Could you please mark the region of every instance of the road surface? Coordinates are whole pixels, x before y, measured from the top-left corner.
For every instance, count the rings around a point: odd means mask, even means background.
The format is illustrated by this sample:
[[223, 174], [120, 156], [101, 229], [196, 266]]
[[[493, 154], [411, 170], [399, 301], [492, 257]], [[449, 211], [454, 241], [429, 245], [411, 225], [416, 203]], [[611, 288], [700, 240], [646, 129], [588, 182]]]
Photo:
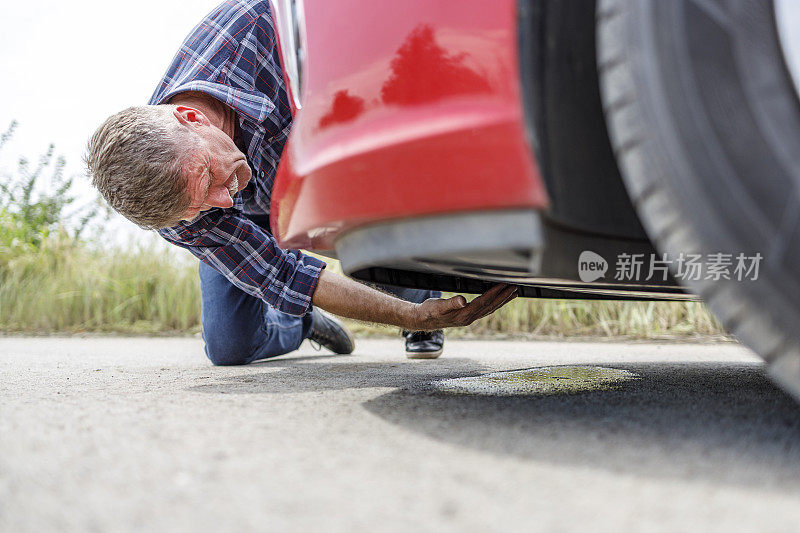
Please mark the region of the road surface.
[[398, 340], [361, 340], [353, 356], [329, 356], [305, 346], [296, 354], [245, 367], [215, 368], [206, 363], [199, 338], [24, 338], [0, 337], [0, 531], [301, 531], [326, 530], [505, 531], [509, 530], [796, 531], [800, 524], [800, 407], [767, 380], [762, 363], [736, 344], [686, 344], [448, 341], [443, 357], [434, 361], [406, 361]]

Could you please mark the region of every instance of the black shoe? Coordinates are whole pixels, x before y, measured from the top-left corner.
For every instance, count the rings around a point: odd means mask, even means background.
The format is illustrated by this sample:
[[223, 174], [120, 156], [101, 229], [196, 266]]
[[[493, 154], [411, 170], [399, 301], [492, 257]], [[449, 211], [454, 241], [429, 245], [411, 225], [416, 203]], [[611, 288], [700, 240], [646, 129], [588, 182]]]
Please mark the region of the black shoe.
[[402, 331], [405, 338], [406, 354], [409, 359], [434, 359], [439, 357], [443, 351], [444, 335], [442, 330], [434, 331]]
[[354, 351], [355, 345], [352, 335], [343, 323], [332, 316], [316, 308], [312, 308], [312, 321], [311, 332], [308, 339], [338, 354], [349, 354]]

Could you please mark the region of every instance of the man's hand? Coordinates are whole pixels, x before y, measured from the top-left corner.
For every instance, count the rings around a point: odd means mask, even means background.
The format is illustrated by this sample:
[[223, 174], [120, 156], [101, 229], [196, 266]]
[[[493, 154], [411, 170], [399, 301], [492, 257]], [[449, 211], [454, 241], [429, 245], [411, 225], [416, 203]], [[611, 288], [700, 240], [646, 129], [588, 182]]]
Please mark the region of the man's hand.
[[430, 299], [420, 304], [413, 304], [383, 293], [365, 285], [323, 269], [311, 303], [325, 310], [344, 317], [373, 322], [398, 326], [407, 330], [433, 330], [447, 327], [464, 326], [495, 311], [516, 296], [516, 288], [503, 284], [495, 286], [482, 295], [467, 303], [463, 295], [447, 299]]
[[459, 295], [448, 299], [430, 299], [418, 305], [412, 327], [406, 328], [412, 330], [434, 330], [457, 326], [465, 326], [492, 313], [513, 299], [517, 296], [516, 287], [501, 284], [496, 285], [480, 296], [467, 303], [465, 298]]

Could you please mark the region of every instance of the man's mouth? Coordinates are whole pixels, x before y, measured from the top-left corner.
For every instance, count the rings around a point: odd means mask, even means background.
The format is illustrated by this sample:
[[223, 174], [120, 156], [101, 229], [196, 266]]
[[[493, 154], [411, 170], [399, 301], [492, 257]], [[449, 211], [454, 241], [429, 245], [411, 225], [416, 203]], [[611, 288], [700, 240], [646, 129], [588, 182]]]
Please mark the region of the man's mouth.
[[235, 172], [228, 184], [228, 188], [231, 199], [238, 192], [239, 188], [239, 183], [237, 175], [236, 176]]
[[231, 198], [248, 184], [251, 172], [248, 166], [245, 163], [234, 172], [227, 186], [230, 194]]

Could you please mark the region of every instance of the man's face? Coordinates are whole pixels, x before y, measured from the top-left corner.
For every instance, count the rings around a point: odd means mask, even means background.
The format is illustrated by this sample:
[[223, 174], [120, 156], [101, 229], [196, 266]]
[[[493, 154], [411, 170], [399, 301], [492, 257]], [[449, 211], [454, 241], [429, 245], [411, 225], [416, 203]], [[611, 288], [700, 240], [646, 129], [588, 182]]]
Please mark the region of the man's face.
[[251, 178], [251, 172], [245, 156], [226, 133], [213, 125], [209, 124], [196, 129], [203, 142], [196, 155], [183, 167], [187, 180], [187, 191], [191, 199], [189, 210], [184, 215], [183, 220], [193, 220], [202, 212], [215, 207], [228, 208], [233, 206], [233, 195], [245, 188]]

